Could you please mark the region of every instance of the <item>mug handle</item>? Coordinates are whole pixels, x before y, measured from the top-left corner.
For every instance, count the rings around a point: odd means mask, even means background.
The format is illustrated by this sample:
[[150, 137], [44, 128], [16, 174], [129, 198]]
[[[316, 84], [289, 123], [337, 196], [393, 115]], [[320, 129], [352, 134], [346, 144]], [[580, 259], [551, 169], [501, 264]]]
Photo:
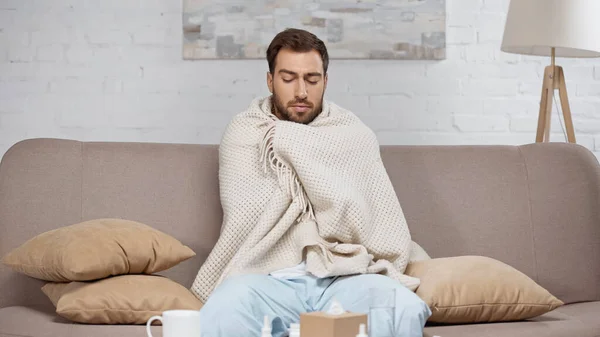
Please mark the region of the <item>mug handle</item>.
[[153, 321], [157, 320], [161, 321], [162, 324], [163, 322], [162, 317], [160, 316], [152, 316], [147, 322], [146, 326], [147, 336], [149, 337], [153, 337], [151, 333], [151, 325]]

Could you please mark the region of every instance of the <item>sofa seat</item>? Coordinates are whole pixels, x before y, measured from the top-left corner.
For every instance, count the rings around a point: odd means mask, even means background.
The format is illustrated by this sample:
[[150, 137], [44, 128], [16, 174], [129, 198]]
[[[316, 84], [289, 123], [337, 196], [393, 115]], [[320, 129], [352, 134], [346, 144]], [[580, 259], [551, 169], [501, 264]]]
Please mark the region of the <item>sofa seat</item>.
[[[41, 309], [19, 306], [0, 308], [0, 337], [109, 337], [142, 337], [146, 336], [145, 326], [141, 325], [90, 325], [73, 323], [56, 315], [56, 313], [47, 309]], [[152, 326], [152, 333], [154, 337], [162, 337], [160, 326]]]
[[[528, 321], [518, 322], [463, 325], [449, 326], [435, 326], [428, 324], [424, 336], [429, 337], [437, 336], [444, 337], [501, 337], [539, 336], [550, 337], [600, 337], [600, 302], [588, 302], [567, 305], [547, 314]], [[15, 306], [0, 309], [0, 337], [83, 337], [122, 337], [145, 336], [145, 326], [125, 325], [94, 325], [74, 324], [58, 316], [54, 312], [25, 307]], [[161, 326], [153, 326], [152, 331], [154, 336], [161, 337]]]
[[498, 323], [456, 325], [436, 326], [429, 324], [425, 329], [424, 337], [430, 337], [436, 336], [445, 337], [504, 337], [509, 336], [513, 337], [530, 336], [559, 337], [600, 337], [600, 301], [593, 302], [576, 303], [563, 306], [549, 313], [527, 321]]

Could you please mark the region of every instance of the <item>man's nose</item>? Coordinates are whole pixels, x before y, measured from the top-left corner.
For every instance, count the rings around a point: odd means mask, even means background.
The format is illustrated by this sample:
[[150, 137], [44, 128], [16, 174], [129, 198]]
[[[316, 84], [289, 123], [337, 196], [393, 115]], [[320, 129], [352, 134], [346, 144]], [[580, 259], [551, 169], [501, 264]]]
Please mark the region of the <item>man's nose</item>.
[[295, 96], [298, 98], [303, 99], [307, 98], [306, 83], [305, 85], [304, 81], [298, 81], [299, 84], [297, 86]]

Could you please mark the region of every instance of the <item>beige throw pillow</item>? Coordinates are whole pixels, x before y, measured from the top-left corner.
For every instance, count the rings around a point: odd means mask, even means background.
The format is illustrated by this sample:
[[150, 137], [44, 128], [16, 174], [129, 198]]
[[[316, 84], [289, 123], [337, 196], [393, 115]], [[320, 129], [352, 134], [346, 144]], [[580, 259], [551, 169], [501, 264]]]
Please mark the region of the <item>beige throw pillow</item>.
[[49, 283], [43, 286], [42, 290], [55, 306], [57, 314], [74, 322], [92, 324], [145, 324], [150, 317], [161, 314], [164, 310], [200, 310], [203, 304], [185, 287], [165, 277], [153, 275], [120, 275], [96, 281], [63, 283]]
[[415, 293], [430, 306], [432, 313], [429, 322], [446, 323], [470, 323], [516, 321], [532, 318], [549, 312], [564, 304], [526, 275], [512, 267], [495, 259], [481, 256], [458, 256], [460, 257], [438, 258], [410, 263], [407, 268], [405, 274], [419, 278], [421, 282]]
[[83, 281], [99, 279], [113, 275], [130, 274], [150, 274], [166, 270], [196, 255], [191, 249], [172, 237], [139, 222], [119, 219], [96, 219], [67, 226], [37, 235], [12, 251], [3, 258], [2, 262], [16, 271], [41, 280], [56, 282]]

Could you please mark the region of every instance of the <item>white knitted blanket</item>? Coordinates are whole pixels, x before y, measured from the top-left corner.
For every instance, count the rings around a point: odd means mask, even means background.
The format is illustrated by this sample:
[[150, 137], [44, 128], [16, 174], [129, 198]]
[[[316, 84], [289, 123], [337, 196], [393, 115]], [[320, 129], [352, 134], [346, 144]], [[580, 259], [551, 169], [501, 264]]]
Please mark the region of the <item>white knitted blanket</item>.
[[412, 240], [399, 201], [380, 158], [380, 148], [374, 133], [353, 114], [332, 103], [323, 101], [323, 112], [308, 125], [278, 120], [271, 112], [271, 101], [269, 97], [254, 100], [246, 111], [236, 116], [227, 127], [220, 146], [219, 171], [221, 200], [224, 216], [220, 238], [199, 271], [190, 290], [204, 303], [216, 286], [226, 278], [241, 273], [266, 273], [299, 264], [305, 259], [307, 271], [318, 277], [322, 277], [368, 273], [381, 273], [397, 280], [413, 291], [418, 287], [420, 280], [403, 274], [409, 260]]

